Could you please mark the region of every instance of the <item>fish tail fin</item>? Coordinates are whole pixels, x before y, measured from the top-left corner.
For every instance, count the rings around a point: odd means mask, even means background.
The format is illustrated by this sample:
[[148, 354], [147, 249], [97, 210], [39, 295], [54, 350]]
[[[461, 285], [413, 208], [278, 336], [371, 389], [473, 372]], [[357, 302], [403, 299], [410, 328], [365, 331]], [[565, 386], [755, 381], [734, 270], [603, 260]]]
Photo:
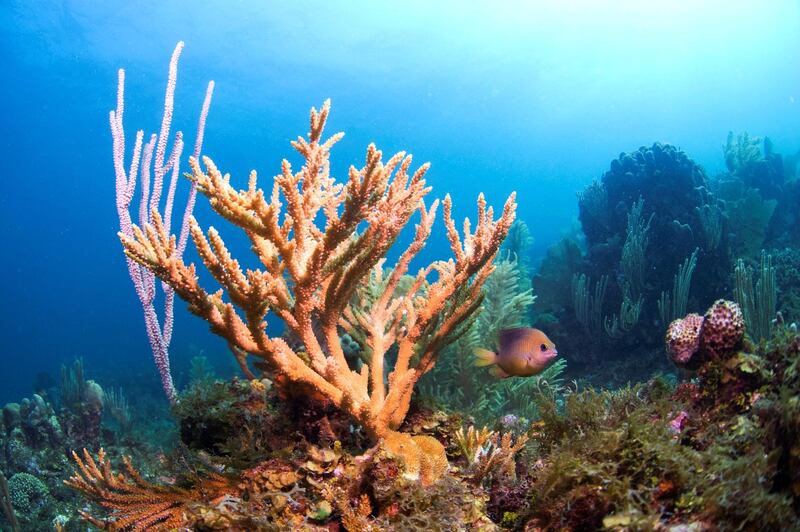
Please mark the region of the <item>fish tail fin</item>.
[[496, 363], [497, 359], [497, 354], [489, 350], [482, 348], [476, 348], [472, 351], [476, 358], [473, 364], [478, 367], [483, 367], [492, 365]]

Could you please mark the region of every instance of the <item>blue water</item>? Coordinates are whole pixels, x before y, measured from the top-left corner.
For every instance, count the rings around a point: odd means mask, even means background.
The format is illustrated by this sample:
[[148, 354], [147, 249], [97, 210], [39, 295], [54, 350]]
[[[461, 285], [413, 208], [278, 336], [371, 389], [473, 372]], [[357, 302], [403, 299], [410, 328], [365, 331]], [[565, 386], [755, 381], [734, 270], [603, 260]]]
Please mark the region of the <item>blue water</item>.
[[[126, 122], [129, 140], [138, 127], [153, 132], [159, 123], [169, 56], [178, 40], [187, 42], [180, 64], [174, 125], [192, 140], [206, 81], [217, 82], [203, 150], [244, 187], [248, 170], [258, 168], [263, 183], [278, 171], [281, 157], [293, 157], [288, 141], [307, 131], [307, 109], [333, 98], [329, 132], [344, 130], [348, 134], [333, 152], [335, 175], [344, 176], [349, 163], [362, 163], [365, 145], [373, 141], [386, 152], [406, 149], [433, 165], [428, 177], [436, 196], [452, 193], [459, 218], [472, 213], [479, 190], [498, 205], [512, 189], [519, 191], [520, 213], [535, 235], [537, 256], [575, 223], [577, 192], [602, 173], [617, 154], [657, 141], [676, 143], [712, 175], [723, 168], [721, 147], [729, 130], [770, 136], [778, 151], [791, 152], [800, 145], [800, 4], [792, 0], [763, 2], [508, 2], [499, 7], [496, 2], [182, 2], [28, 1], [6, 0], [0, 4], [0, 165], [0, 226], [2, 295], [0, 377], [0, 404], [28, 395], [37, 372], [57, 373], [59, 365], [81, 355], [91, 371], [156, 382], [141, 316], [118, 241], [108, 111], [115, 106], [117, 68], [127, 69]], [[189, 357], [203, 351], [223, 370], [231, 365], [224, 345], [178, 303], [172, 348], [177, 380], [185, 375]], [[442, 225], [421, 259], [447, 257]], [[204, 226], [219, 222], [201, 197], [194, 212]]]

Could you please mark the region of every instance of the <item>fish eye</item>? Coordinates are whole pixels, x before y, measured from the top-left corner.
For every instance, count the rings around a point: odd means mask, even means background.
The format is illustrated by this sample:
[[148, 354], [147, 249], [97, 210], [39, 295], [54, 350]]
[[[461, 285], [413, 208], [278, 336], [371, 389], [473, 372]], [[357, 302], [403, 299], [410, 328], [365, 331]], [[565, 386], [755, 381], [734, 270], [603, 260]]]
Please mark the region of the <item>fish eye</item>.
[[540, 350], [543, 352], [547, 350], [547, 348], [546, 344], [541, 344], [540, 346]]

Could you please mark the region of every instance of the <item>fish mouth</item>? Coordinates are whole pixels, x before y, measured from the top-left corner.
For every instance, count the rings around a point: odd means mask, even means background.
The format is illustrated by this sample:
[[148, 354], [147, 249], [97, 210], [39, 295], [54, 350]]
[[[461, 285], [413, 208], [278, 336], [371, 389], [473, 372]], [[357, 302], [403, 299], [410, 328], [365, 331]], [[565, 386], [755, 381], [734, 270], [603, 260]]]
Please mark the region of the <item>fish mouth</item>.
[[544, 359], [545, 365], [549, 366], [551, 364], [558, 358], [558, 352], [554, 350], [545, 353], [545, 355]]
[[540, 368], [548, 366], [558, 357], [558, 352], [555, 350], [550, 350], [542, 353], [542, 357], [538, 359], [527, 358], [525, 362], [527, 368]]

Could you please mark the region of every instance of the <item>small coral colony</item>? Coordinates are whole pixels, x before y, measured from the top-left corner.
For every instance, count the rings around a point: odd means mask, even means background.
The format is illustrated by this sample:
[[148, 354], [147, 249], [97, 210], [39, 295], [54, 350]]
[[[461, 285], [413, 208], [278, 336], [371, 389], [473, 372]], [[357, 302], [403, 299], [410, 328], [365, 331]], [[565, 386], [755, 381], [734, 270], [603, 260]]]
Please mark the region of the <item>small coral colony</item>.
[[[81, 361], [63, 368], [60, 383], [41, 378], [32, 397], [4, 406], [0, 434], [0, 495], [2, 527], [15, 530], [157, 530], [675, 530], [800, 530], [800, 336], [793, 321], [800, 319], [800, 181], [795, 174], [799, 154], [781, 157], [768, 140], [731, 134], [723, 148], [727, 172], [713, 178], [678, 148], [658, 143], [621, 155], [579, 197], [580, 228], [551, 248], [536, 269], [529, 259], [532, 237], [524, 222], [515, 218], [515, 195], [496, 211], [480, 195], [475, 216], [456, 227], [451, 199], [431, 200], [426, 165], [416, 166], [404, 151], [388, 157], [370, 144], [362, 167], [351, 166], [345, 181], [330, 175], [330, 152], [343, 134], [325, 135], [330, 102], [311, 110], [309, 134], [291, 143], [303, 163], [298, 169], [284, 159], [276, 178], [259, 180], [254, 170], [242, 190], [200, 150], [214, 86], [208, 85], [192, 156], [188, 157], [190, 196], [180, 220], [171, 216], [183, 158], [183, 133], [170, 134], [180, 43], [172, 55], [160, 133], [127, 137], [123, 126], [125, 76], [120, 69], [116, 109], [110, 113], [121, 240], [172, 419], [176, 440], [154, 453], [161, 424], [136, 412], [121, 389], [105, 389], [85, 376]], [[197, 359], [189, 385], [179, 392], [172, 380], [169, 353], [176, 295], [228, 345], [241, 375], [233, 380], [216, 379]], [[219, 232], [191, 216], [198, 190], [230, 231], [244, 231], [252, 255], [245, 270]], [[452, 258], [424, 265], [417, 256], [434, 230], [437, 216], [443, 219]], [[403, 230], [411, 236], [392, 264], [385, 257]], [[202, 267], [183, 258], [191, 240]], [[280, 336], [268, 333], [267, 319], [284, 324]]]

